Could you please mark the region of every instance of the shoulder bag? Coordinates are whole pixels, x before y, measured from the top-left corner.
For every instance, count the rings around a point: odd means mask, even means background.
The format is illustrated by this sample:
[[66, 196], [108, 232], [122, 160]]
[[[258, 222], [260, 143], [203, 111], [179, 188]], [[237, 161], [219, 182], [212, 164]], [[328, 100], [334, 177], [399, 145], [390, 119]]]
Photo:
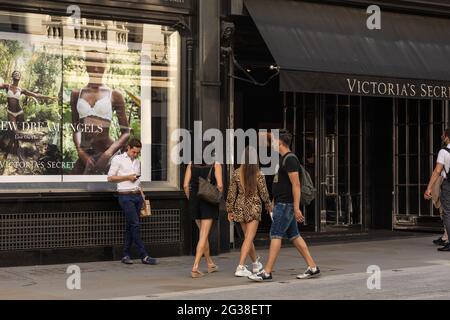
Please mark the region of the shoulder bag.
[[218, 205], [220, 204], [222, 198], [222, 194], [219, 191], [216, 186], [211, 183], [211, 177], [212, 171], [214, 167], [211, 167], [211, 168], [208, 175], [206, 180], [200, 176], [199, 179], [199, 187], [197, 195], [199, 199], [203, 200], [211, 204]]
[[150, 200], [148, 199], [146, 199], [145, 194], [144, 195], [142, 188], [141, 191], [141, 195], [143, 199], [143, 205], [140, 212], [140, 217], [143, 218], [148, 217], [152, 215], [151, 211], [151, 207]]

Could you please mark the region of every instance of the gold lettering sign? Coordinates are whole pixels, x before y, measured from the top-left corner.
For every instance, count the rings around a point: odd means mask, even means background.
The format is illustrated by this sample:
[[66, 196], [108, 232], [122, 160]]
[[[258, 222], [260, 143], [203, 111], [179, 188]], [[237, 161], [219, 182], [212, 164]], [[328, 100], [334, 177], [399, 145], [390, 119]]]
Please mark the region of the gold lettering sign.
[[353, 78], [347, 78], [347, 85], [350, 94], [365, 95], [398, 97], [411, 98], [434, 99], [450, 99], [450, 85], [437, 85], [429, 83], [405, 82], [364, 80]]

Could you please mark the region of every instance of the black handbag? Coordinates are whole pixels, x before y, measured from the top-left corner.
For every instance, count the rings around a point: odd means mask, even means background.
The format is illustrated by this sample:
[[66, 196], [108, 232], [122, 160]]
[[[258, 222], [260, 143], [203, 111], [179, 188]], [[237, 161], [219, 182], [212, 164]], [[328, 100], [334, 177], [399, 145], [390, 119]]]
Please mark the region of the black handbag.
[[222, 197], [222, 195], [215, 185], [214, 186], [211, 182], [211, 176], [213, 167], [212, 166], [208, 174], [207, 179], [206, 179], [200, 176], [199, 179], [199, 187], [197, 195], [198, 198], [211, 204], [218, 205], [220, 204]]

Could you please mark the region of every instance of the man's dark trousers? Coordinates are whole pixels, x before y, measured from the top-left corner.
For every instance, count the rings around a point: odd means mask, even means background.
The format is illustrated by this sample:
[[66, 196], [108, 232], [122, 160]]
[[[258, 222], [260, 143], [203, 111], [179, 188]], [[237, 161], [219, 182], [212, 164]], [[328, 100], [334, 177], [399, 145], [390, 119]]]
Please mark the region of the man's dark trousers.
[[140, 221], [139, 216], [143, 203], [143, 199], [141, 195], [137, 194], [138, 195], [119, 195], [119, 203], [125, 216], [126, 220], [126, 230], [125, 235], [124, 248], [123, 253], [124, 257], [131, 257], [131, 247], [134, 242], [136, 246], [140, 258], [142, 259], [148, 256], [143, 243], [140, 236]]

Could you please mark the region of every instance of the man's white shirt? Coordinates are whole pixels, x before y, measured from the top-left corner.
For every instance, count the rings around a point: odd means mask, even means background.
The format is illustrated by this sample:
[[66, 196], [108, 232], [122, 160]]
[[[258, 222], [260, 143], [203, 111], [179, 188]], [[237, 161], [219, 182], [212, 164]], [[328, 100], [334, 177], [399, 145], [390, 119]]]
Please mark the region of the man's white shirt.
[[[441, 150], [438, 155], [437, 162], [438, 163], [444, 165], [445, 171], [448, 172], [449, 172], [450, 166], [450, 153], [445, 150]], [[445, 174], [444, 170], [442, 170], [441, 175], [442, 177], [446, 178], [446, 174]], [[450, 144], [446, 147], [450, 149]]]
[[[127, 153], [122, 154], [118, 155], [113, 158], [111, 164], [108, 174], [109, 177], [114, 176], [118, 176], [120, 177], [132, 175], [141, 175], [141, 162], [137, 159], [133, 160], [129, 157]], [[134, 182], [128, 181], [121, 182], [117, 184], [117, 192], [131, 192], [140, 190], [140, 178]]]

